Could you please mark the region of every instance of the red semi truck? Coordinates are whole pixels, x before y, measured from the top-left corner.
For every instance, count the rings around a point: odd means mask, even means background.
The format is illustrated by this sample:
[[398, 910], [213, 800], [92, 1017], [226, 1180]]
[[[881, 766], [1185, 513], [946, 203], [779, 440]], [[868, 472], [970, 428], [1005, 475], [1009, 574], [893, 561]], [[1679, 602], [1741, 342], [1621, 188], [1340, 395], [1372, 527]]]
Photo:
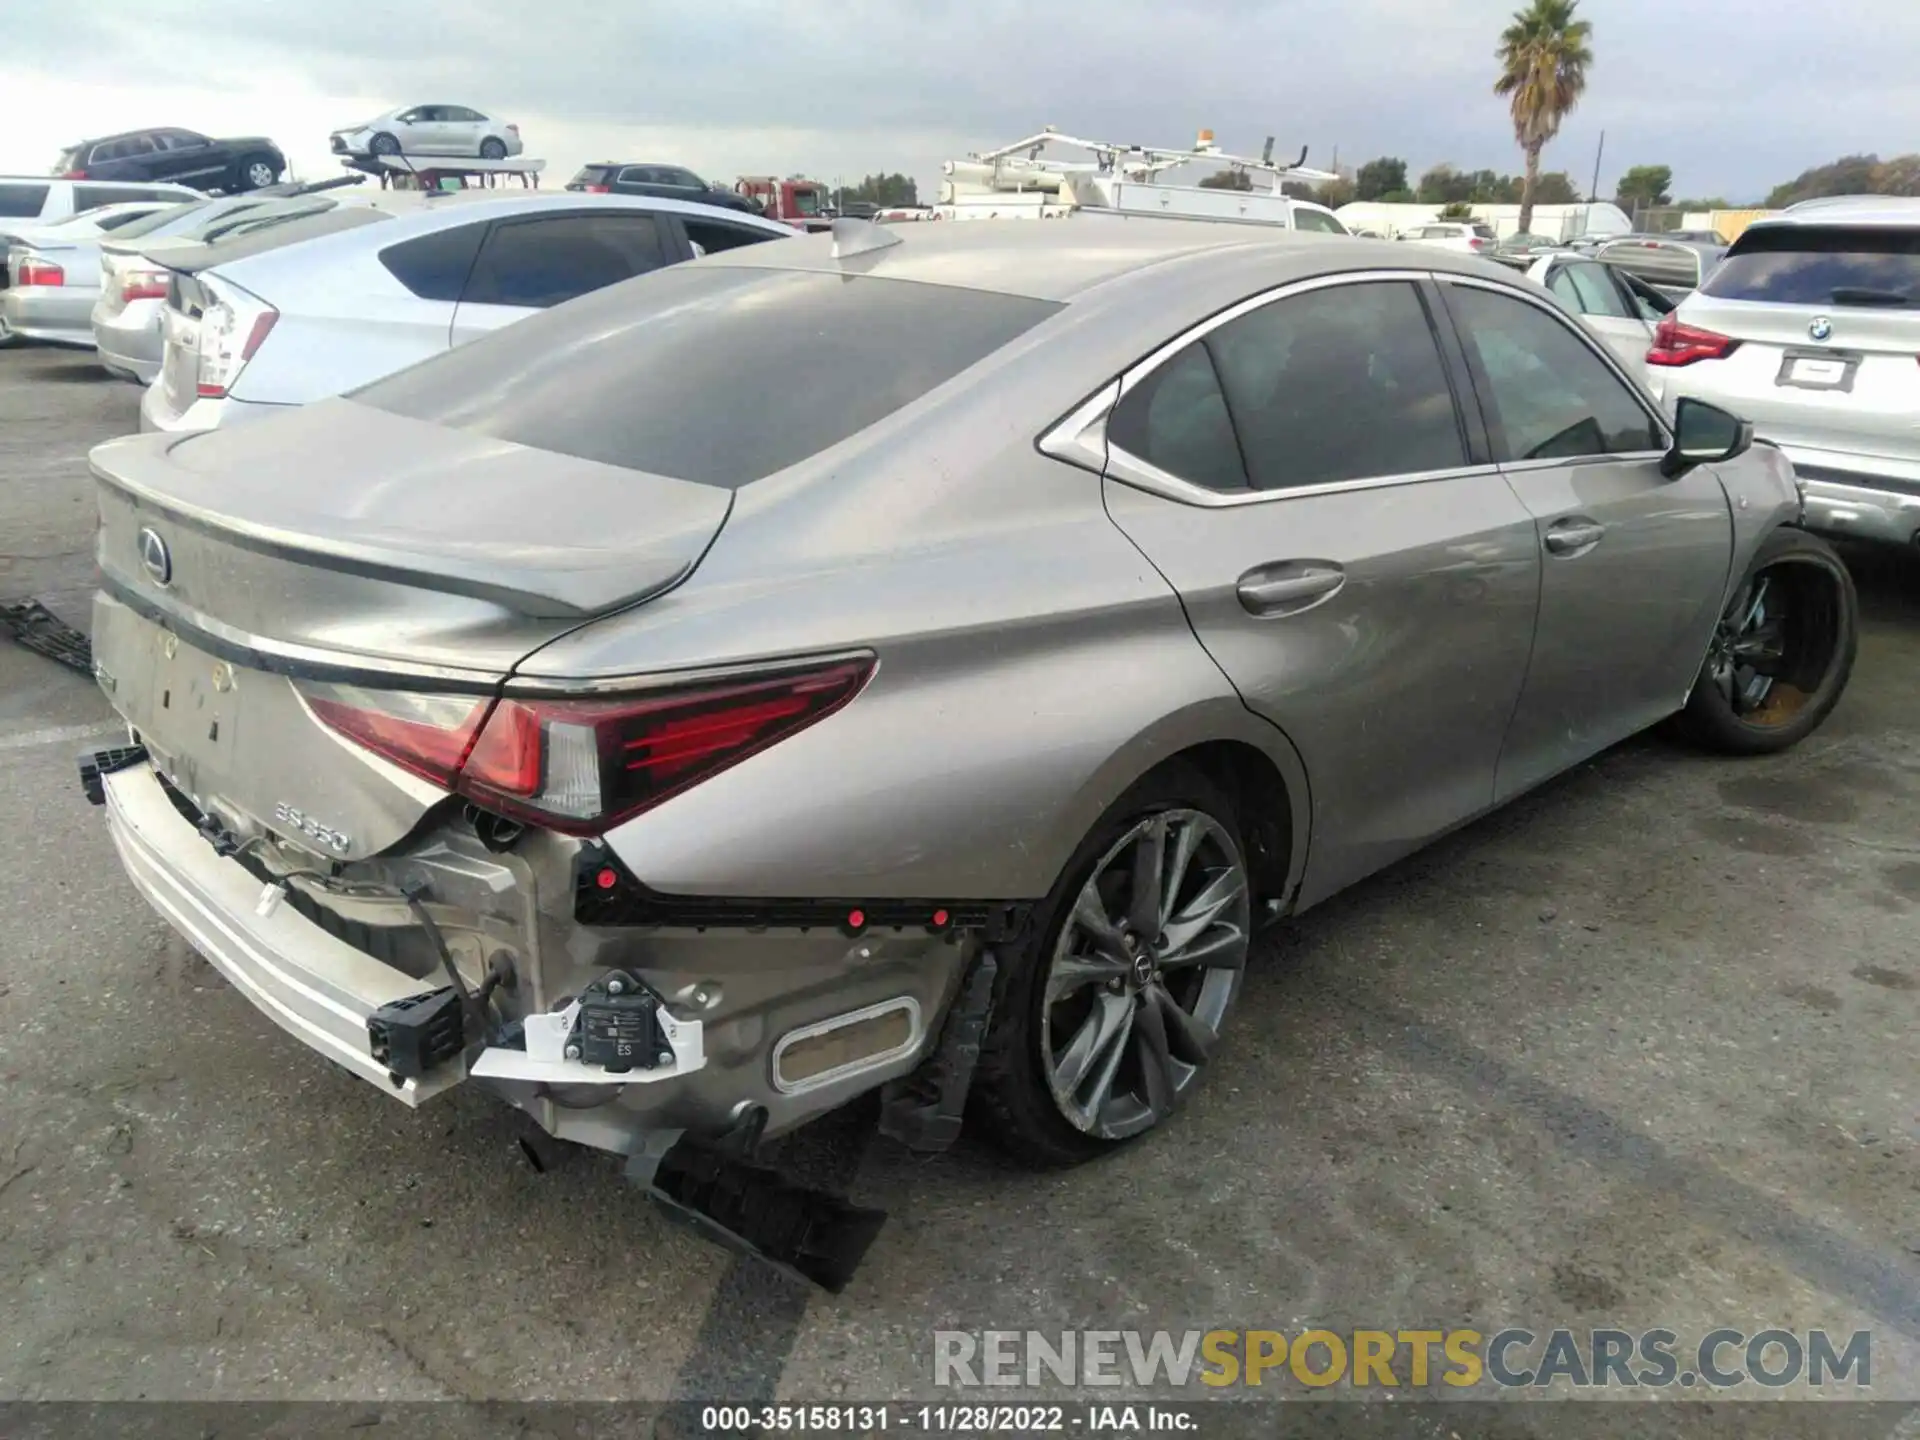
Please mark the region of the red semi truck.
[[785, 223], [807, 232], [831, 228], [831, 205], [828, 187], [819, 182], [797, 177], [752, 176], [739, 178], [735, 191], [758, 204], [766, 218]]

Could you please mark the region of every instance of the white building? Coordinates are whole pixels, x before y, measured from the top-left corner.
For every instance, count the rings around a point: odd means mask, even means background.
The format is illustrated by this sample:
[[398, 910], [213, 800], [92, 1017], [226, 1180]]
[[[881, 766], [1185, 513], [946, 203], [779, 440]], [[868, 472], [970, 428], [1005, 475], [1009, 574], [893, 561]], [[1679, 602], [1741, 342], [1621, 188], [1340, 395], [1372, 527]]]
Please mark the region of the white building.
[[[1582, 235], [1614, 235], [1630, 233], [1634, 225], [1626, 212], [1609, 202], [1534, 205], [1531, 231], [1558, 240], [1569, 240]], [[1335, 212], [1348, 229], [1365, 229], [1394, 239], [1402, 232], [1437, 220], [1445, 206], [1439, 204], [1351, 202]], [[1470, 207], [1473, 218], [1490, 224], [1498, 237], [1518, 233], [1520, 208], [1518, 204], [1475, 204]]]

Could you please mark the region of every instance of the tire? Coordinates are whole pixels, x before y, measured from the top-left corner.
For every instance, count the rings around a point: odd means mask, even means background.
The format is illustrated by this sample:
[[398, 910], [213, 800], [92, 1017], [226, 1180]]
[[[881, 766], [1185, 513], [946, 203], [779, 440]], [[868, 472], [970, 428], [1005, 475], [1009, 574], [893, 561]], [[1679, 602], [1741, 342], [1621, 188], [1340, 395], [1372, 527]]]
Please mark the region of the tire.
[[369, 154], [388, 156], [397, 155], [402, 151], [399, 142], [393, 134], [383, 131], [375, 134], [368, 143]]
[[[1077, 1164], [1114, 1151], [1168, 1119], [1204, 1078], [1205, 1064], [1238, 989], [1251, 935], [1251, 894], [1245, 848], [1233, 806], [1215, 785], [1192, 766], [1176, 763], [1150, 774], [1119, 799], [1082, 843], [1036, 914], [1028, 943], [1001, 956], [993, 1014], [968, 1103], [976, 1129], [1020, 1163], [1043, 1169]], [[1169, 868], [1186, 847], [1189, 861], [1169, 905], [1158, 906], [1162, 949], [1140, 948], [1133, 929], [1132, 883], [1152, 833], [1161, 835], [1158, 854]], [[1084, 906], [1099, 906], [1104, 940], [1086, 926]]]
[[1721, 620], [1688, 702], [1676, 721], [1681, 735], [1700, 747], [1730, 755], [1766, 755], [1789, 749], [1819, 727], [1835, 707], [1850, 677], [1858, 646], [1858, 600], [1854, 582], [1844, 563], [1826, 541], [1796, 528], [1782, 527], [1764, 539]]
[[479, 148], [479, 156], [484, 159], [498, 161], [507, 158], [507, 148], [504, 142], [495, 137], [489, 137], [483, 140]]
[[257, 190], [277, 183], [282, 169], [270, 155], [255, 154], [244, 157], [235, 167], [233, 193]]

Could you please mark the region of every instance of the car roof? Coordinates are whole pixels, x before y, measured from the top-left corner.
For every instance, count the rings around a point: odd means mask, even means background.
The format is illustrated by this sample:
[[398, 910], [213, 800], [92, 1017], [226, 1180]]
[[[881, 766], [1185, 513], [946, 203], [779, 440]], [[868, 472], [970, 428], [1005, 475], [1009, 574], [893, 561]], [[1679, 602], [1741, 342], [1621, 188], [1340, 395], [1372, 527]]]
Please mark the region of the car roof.
[[[1061, 220], [996, 219], [872, 227], [897, 242], [840, 260], [834, 258], [835, 237], [829, 233], [803, 237], [776, 247], [737, 247], [697, 263], [867, 275], [1065, 302], [1105, 283], [1208, 252], [1241, 252], [1257, 268], [1306, 273], [1329, 269], [1455, 269], [1475, 275], [1506, 275], [1502, 266], [1437, 250], [1422, 253], [1415, 265], [1399, 243], [1274, 226], [1151, 217], [1071, 215]], [[836, 224], [872, 225], [861, 220]]]
[[1920, 197], [1870, 196], [1829, 197], [1819, 200], [1803, 202], [1777, 215], [1755, 219], [1748, 228], [1819, 225], [1920, 226]]
[[195, 131], [183, 126], [166, 125], [160, 126], [146, 127], [94, 137], [80, 141], [76, 145], [65, 148], [71, 149], [89, 147], [124, 139], [150, 135], [166, 131], [182, 131], [193, 134], [201, 134], [205, 132]]

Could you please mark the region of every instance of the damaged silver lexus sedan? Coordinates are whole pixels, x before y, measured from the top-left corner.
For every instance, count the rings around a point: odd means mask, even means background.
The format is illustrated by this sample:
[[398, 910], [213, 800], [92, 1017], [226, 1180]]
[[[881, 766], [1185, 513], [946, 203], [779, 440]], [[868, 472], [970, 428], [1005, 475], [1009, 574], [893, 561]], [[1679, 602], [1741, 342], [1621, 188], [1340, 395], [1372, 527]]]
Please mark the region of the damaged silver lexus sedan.
[[823, 1284], [842, 1284], [878, 1218], [753, 1165], [759, 1143], [876, 1088], [885, 1131], [925, 1150], [949, 1144], [963, 1117], [1030, 1162], [1093, 1158], [1169, 1117], [1236, 1033], [1233, 1010], [1252, 935], [1642, 729], [1674, 715], [1697, 740], [1735, 754], [1782, 749], [1819, 726], [1843, 690], [1855, 648], [1855, 594], [1828, 548], [1803, 532], [1793, 469], [1732, 415], [1689, 401], [1671, 426], [1637, 381], [1538, 288], [1472, 257], [1384, 243], [1170, 220], [871, 227], [716, 255], [595, 293], [342, 397], [234, 432], [121, 439], [93, 451], [102, 520], [94, 646], [99, 682], [130, 727], [128, 744], [83, 758], [83, 777], [137, 886], [245, 996], [297, 1039], [410, 1106], [464, 1082], [489, 1088], [559, 1138], [618, 1153], [664, 1203]]

